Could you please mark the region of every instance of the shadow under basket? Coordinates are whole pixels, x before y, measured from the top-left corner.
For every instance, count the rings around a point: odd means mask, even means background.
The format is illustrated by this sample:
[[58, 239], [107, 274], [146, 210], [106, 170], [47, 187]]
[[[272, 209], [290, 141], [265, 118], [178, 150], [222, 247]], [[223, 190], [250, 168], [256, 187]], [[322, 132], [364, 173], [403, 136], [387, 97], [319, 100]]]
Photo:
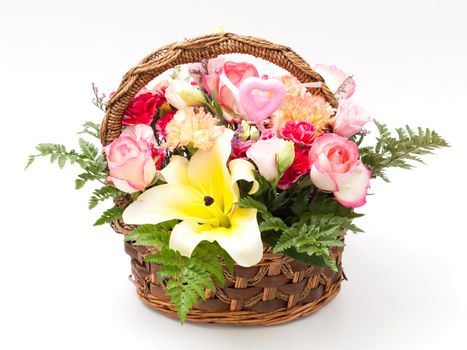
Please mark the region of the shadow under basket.
[[[339, 291], [343, 274], [341, 264], [342, 248], [333, 248], [331, 253], [339, 268], [337, 272], [321, 267], [304, 264], [282, 254], [273, 254], [269, 247], [265, 247], [262, 260], [256, 265], [248, 268], [235, 265], [234, 274], [224, 271], [225, 285], [214, 291], [205, 290], [206, 300], [201, 300], [188, 314], [186, 320], [194, 322], [234, 324], [239, 325], [270, 325], [283, 323], [310, 314], [319, 309], [335, 297]], [[100, 129], [100, 139], [104, 146], [110, 143], [119, 136], [122, 130], [122, 118], [130, 102], [143, 87], [156, 77], [168, 70], [182, 64], [192, 63], [226, 54], [236, 53], [247, 54], [266, 60], [286, 70], [302, 83], [321, 82], [321, 87], [307, 88], [312, 93], [322, 96], [333, 107], [337, 107], [336, 98], [326, 85], [322, 77], [311, 68], [305, 60], [288, 47], [272, 43], [263, 39], [229, 33], [218, 33], [169, 44], [150, 54], [124, 76], [119, 87], [107, 104], [105, 116]], [[170, 316], [177, 317], [174, 305], [164, 293], [164, 286], [156, 277], [160, 268], [157, 264], [144, 262], [144, 256], [150, 253], [153, 248], [137, 246], [125, 243], [125, 251], [131, 258], [132, 280], [136, 286], [139, 298], [150, 307]], [[132, 228], [117, 221], [112, 223], [112, 227], [119, 233], [128, 234]], [[117, 206], [124, 207], [129, 203], [116, 203]]]

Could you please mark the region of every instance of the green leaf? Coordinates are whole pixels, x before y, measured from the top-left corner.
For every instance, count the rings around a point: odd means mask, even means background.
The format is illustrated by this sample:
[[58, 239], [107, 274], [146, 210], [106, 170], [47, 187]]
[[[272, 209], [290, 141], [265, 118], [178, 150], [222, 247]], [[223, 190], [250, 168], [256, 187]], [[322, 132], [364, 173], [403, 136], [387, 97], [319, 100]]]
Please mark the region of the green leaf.
[[273, 252], [283, 252], [287, 254], [292, 250], [298, 253], [304, 253], [310, 256], [321, 257], [323, 262], [331, 269], [336, 270], [337, 266], [330, 255], [329, 249], [332, 247], [344, 246], [340, 238], [344, 235], [347, 230], [358, 232], [362, 231], [355, 225], [351, 221], [348, 217], [335, 216], [334, 214], [324, 214], [322, 215], [303, 215], [300, 220], [284, 231], [274, 243]]
[[88, 121], [83, 124], [83, 130], [77, 133], [80, 134], [88, 134], [94, 137], [99, 139], [99, 128], [100, 128], [99, 124], [91, 122]]
[[85, 181], [81, 179], [76, 179], [75, 182], [75, 189], [77, 189], [77, 190], [82, 188], [85, 184]]
[[[283, 251], [284, 254], [297, 260], [310, 265], [322, 267], [328, 267], [328, 265], [322, 256], [311, 255], [311, 256], [305, 253], [298, 253], [295, 248], [290, 248]], [[262, 235], [263, 240], [273, 247], [274, 247], [280, 237], [276, 234], [268, 234], [266, 235]]]
[[305, 218], [313, 215], [332, 214], [336, 216], [349, 218], [350, 219], [357, 218], [363, 216], [364, 214], [357, 213], [351, 208], [346, 207], [336, 201], [332, 194], [320, 192], [318, 196], [314, 200], [312, 205], [307, 212], [302, 214], [302, 217]]
[[102, 215], [94, 224], [94, 226], [102, 225], [108, 223], [109, 223], [115, 220], [120, 219], [123, 213], [124, 209], [122, 208], [117, 207], [113, 207], [113, 208], [106, 210]]
[[261, 232], [272, 231], [284, 231], [288, 229], [288, 227], [281, 218], [277, 217], [270, 217], [261, 222], [259, 226]]
[[[169, 248], [169, 237], [167, 233], [171, 228], [168, 226], [162, 229], [161, 224], [157, 225], [143, 225], [135, 229], [130, 235], [126, 237], [127, 242], [135, 240], [140, 244], [151, 242], [156, 243], [160, 250], [156, 253], [146, 256], [144, 260], [147, 262], [152, 262], [160, 265], [161, 269], [158, 276], [161, 280], [165, 281], [167, 295], [171, 296], [171, 300], [175, 304], [180, 321], [183, 323], [189, 310], [201, 299], [205, 299], [206, 288], [215, 293], [216, 289], [213, 279], [217, 280], [223, 286], [224, 280], [223, 267], [220, 258], [226, 263], [231, 257], [216, 243], [211, 243], [203, 240], [195, 249], [190, 257], [182, 256], [179, 252]], [[173, 226], [174, 222], [169, 225]]]
[[375, 121], [379, 134], [375, 147], [364, 147], [360, 149], [361, 158], [363, 162], [372, 172], [372, 177], [379, 177], [388, 182], [390, 182], [385, 173], [386, 168], [395, 167], [409, 169], [415, 167], [411, 162], [423, 163], [423, 161], [419, 156], [433, 153], [433, 150], [444, 147], [449, 147], [449, 144], [438, 134], [434, 131], [418, 127], [416, 132], [408, 125], [403, 128], [395, 128], [396, 136], [393, 136], [386, 125]]
[[110, 198], [114, 198], [116, 197], [125, 195], [125, 193], [124, 193], [112, 186], [108, 185], [107, 185], [95, 190], [94, 190], [92, 195], [90, 199], [89, 200], [89, 209], [93, 209], [95, 207], [101, 202]]
[[94, 145], [87, 141], [81, 138], [79, 140], [79, 145], [82, 152], [84, 156], [91, 160], [95, 160], [97, 156], [99, 153], [99, 151]]
[[35, 156], [31, 155], [28, 158], [27, 165], [26, 163], [25, 170], [31, 166], [35, 159]]
[[238, 201], [235, 203], [238, 207], [243, 208], [252, 208], [256, 209], [262, 214], [263, 218], [271, 217], [271, 215], [268, 210], [268, 209], [265, 204], [249, 196], [246, 197], [242, 198]]
[[129, 234], [125, 236], [125, 241], [134, 241], [134, 245], [156, 246], [160, 248], [168, 248], [170, 235], [173, 228], [177, 222], [176, 220], [172, 220], [154, 225], [149, 224], [141, 225], [137, 227]]

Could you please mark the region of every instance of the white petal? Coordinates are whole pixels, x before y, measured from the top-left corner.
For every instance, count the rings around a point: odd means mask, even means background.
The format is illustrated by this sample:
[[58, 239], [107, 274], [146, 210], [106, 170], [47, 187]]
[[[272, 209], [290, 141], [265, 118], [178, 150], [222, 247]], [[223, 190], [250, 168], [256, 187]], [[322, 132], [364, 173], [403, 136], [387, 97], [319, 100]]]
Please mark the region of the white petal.
[[257, 209], [250, 209], [236, 208], [230, 217], [231, 225], [229, 228], [221, 227], [214, 227], [206, 224], [200, 225], [190, 220], [186, 220], [175, 226], [171, 234], [169, 245], [171, 249], [179, 250], [182, 255], [191, 256], [192, 252], [201, 241], [205, 240], [210, 242], [217, 241], [222, 248], [229, 254], [238, 265], [247, 267], [255, 265], [261, 260], [263, 253], [263, 245], [256, 217]]
[[211, 237], [219, 243], [233, 259], [237, 264], [246, 267], [252, 266], [256, 264], [261, 260], [263, 253], [263, 245], [256, 217], [257, 211], [253, 209], [236, 208], [230, 216], [231, 226], [229, 229], [219, 228], [222, 234], [214, 236], [215, 231], [211, 231], [213, 235]]
[[369, 182], [371, 177], [371, 173], [361, 161], [349, 174], [344, 175], [336, 174], [335, 178], [337, 182], [339, 190], [334, 192], [335, 198], [344, 206], [352, 208], [360, 207], [366, 203], [366, 197], [369, 186]]
[[253, 164], [248, 161], [244, 159], [239, 158], [231, 161], [230, 160], [229, 167], [232, 179], [232, 190], [236, 195], [235, 201], [239, 199], [238, 187], [236, 186], [236, 182], [240, 180], [244, 180], [253, 183], [251, 188], [249, 194], [255, 193], [259, 188], [259, 184], [255, 177], [255, 168]]
[[177, 155], [173, 155], [170, 160], [170, 163], [160, 171], [166, 182], [170, 184], [179, 184], [188, 185], [188, 167], [189, 161], [185, 158]]
[[201, 226], [195, 222], [188, 220], [186, 220], [174, 226], [170, 237], [169, 246], [171, 249], [178, 250], [181, 254], [185, 256], [190, 257], [193, 251], [200, 242], [204, 240], [208, 240], [212, 242], [213, 240], [201, 234], [200, 229]]
[[338, 188], [336, 183], [331, 176], [324, 172], [319, 172], [321, 171], [317, 170], [316, 166], [313, 164], [311, 168], [310, 175], [312, 181], [315, 186], [324, 191], [336, 191]]
[[268, 181], [272, 183], [275, 181], [278, 175], [277, 154], [280, 149], [286, 144], [286, 141], [277, 137], [273, 137], [265, 140], [259, 140], [249, 147], [246, 153], [248, 158], [250, 158], [256, 165], [261, 175]]
[[192, 188], [184, 185], [163, 184], [152, 188], [143, 193], [131, 204], [126, 208], [123, 214], [123, 219], [126, 224], [155, 224], [174, 219], [184, 220], [189, 219], [204, 223], [218, 222], [204, 204], [204, 197]]

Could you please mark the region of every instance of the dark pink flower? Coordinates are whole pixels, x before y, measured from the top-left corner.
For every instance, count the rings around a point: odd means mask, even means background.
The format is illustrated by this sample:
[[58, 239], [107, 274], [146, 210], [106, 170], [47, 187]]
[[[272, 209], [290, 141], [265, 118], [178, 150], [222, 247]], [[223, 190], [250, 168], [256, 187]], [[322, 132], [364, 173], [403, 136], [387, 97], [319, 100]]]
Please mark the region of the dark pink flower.
[[165, 99], [162, 94], [156, 93], [151, 92], [144, 88], [141, 93], [136, 96], [130, 103], [127, 109], [125, 110], [124, 115], [122, 122], [123, 125], [130, 125], [141, 124], [150, 125], [153, 120], [156, 108], [160, 107], [165, 101]]
[[172, 120], [176, 112], [172, 110], [163, 115], [162, 117], [157, 120], [155, 127], [157, 132], [165, 138], [167, 137], [166, 127], [168, 123]]
[[[162, 166], [162, 164], [165, 159], [165, 150], [161, 148], [153, 148], [152, 151], [152, 156], [155, 161], [155, 165], [157, 170], [160, 170]], [[157, 160], [156, 158], [157, 156]]]
[[232, 150], [232, 159], [241, 158], [247, 158], [247, 157], [246, 153], [251, 146], [256, 142], [252, 140], [247, 140], [247, 141], [233, 145]]
[[260, 138], [261, 140], [265, 140], [270, 139], [276, 135], [272, 129], [265, 129], [261, 134]]
[[314, 140], [314, 133], [316, 129], [312, 124], [307, 121], [300, 121], [296, 122], [292, 121], [288, 121], [282, 129], [281, 132], [282, 137], [295, 143], [305, 146], [311, 146]]
[[301, 149], [295, 146], [295, 155], [294, 160], [292, 164], [285, 172], [282, 176], [278, 184], [278, 188], [285, 190], [290, 188], [302, 175], [306, 174], [310, 171], [311, 165], [310, 160], [308, 156], [308, 149]]

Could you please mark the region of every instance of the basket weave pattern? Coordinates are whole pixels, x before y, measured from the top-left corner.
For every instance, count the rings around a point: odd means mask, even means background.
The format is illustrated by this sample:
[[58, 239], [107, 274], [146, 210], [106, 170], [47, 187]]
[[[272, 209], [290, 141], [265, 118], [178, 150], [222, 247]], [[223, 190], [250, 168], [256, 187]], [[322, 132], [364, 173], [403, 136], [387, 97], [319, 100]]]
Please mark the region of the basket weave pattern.
[[[342, 248], [333, 248], [331, 253], [339, 268], [338, 273], [326, 268], [308, 265], [297, 261], [283, 254], [273, 254], [269, 247], [265, 246], [263, 258], [257, 265], [247, 268], [236, 265], [233, 275], [224, 270], [225, 283], [223, 287], [217, 286], [216, 293], [206, 289], [206, 300], [199, 302], [187, 315], [187, 321], [222, 323], [245, 325], [270, 325], [283, 323], [314, 312], [331, 300], [339, 291], [343, 274], [341, 266]], [[311, 92], [322, 96], [335, 108], [337, 104], [336, 99], [324, 83], [323, 79], [298, 55], [288, 47], [277, 45], [262, 39], [227, 33], [220, 33], [187, 40], [165, 46], [146, 57], [123, 77], [121, 84], [108, 103], [105, 116], [100, 129], [100, 137], [103, 145], [107, 145], [120, 135], [122, 128], [122, 120], [124, 112], [132, 98], [148, 83], [163, 72], [182, 64], [197, 62], [223, 54], [236, 53], [248, 54], [271, 62], [285, 69], [303, 83], [314, 82], [322, 82], [321, 88], [310, 88]], [[157, 273], [161, 269], [157, 264], [144, 262], [144, 256], [150, 253], [155, 248], [138, 246], [125, 243], [125, 251], [131, 258], [132, 280], [136, 286], [138, 295], [145, 304], [167, 315], [176, 317], [176, 310], [169, 297], [165, 295], [163, 282], [158, 280]], [[111, 225], [116, 232], [124, 234], [130, 233], [133, 227], [116, 220]], [[124, 199], [118, 199], [115, 204], [125, 208], [129, 203]]]
[[[282, 254], [274, 254], [265, 249], [262, 261], [254, 267], [245, 268], [237, 265], [233, 274], [225, 270], [224, 274], [226, 281], [223, 287], [218, 286], [216, 293], [206, 290], [206, 300], [199, 302], [190, 312], [187, 317], [187, 321], [239, 324], [248, 325], [270, 325], [282, 323], [308, 314], [316, 310], [328, 302], [339, 292], [342, 275], [342, 269], [335, 273], [329, 269], [305, 264], [290, 258]], [[132, 279], [137, 288], [138, 295], [144, 303], [170, 316], [176, 316], [176, 311], [168, 296], [164, 295], [164, 285], [159, 280], [156, 273], [161, 270], [158, 264], [144, 262], [143, 257], [151, 251], [146, 247], [136, 247], [126, 243], [125, 248], [126, 253], [131, 257]], [[342, 250], [337, 248], [331, 253], [340, 265]]]

